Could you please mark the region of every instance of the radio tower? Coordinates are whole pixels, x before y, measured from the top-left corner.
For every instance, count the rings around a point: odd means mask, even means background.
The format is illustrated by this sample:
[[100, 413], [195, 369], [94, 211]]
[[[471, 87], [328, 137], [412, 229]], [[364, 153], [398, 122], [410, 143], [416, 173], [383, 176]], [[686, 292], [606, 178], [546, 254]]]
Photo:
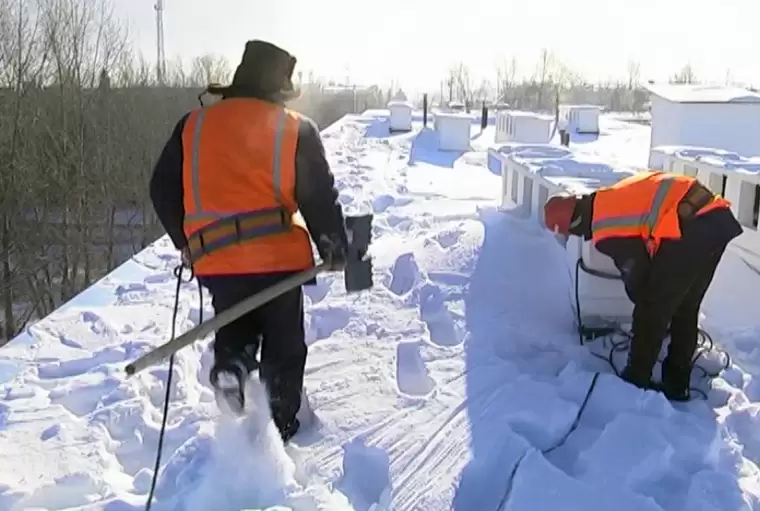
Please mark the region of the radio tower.
[[163, 14], [164, 7], [163, 0], [157, 0], [154, 8], [156, 12], [157, 49], [157, 65], [156, 63], [157, 79], [159, 85], [163, 85], [165, 82], [166, 61], [164, 45]]

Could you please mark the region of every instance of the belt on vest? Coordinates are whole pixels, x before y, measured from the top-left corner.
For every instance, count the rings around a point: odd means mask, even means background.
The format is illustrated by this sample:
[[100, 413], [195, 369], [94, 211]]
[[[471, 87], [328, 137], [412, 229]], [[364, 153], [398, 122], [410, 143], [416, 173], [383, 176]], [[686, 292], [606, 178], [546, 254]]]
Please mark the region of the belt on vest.
[[284, 208], [271, 208], [236, 214], [215, 221], [199, 229], [190, 235], [188, 239], [188, 246], [191, 261], [195, 262], [202, 256], [239, 243], [269, 235], [279, 234], [289, 231], [292, 225], [291, 216]]
[[715, 198], [715, 194], [698, 181], [695, 181], [678, 204], [677, 209], [678, 216], [683, 220], [689, 220], [695, 217], [698, 212], [704, 207], [711, 203]]

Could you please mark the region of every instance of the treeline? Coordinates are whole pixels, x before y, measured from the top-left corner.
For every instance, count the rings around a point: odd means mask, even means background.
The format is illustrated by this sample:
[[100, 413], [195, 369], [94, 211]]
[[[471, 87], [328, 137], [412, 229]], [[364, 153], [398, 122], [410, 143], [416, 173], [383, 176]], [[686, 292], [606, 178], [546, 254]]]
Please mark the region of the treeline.
[[[565, 104], [591, 104], [600, 106], [608, 111], [623, 112], [644, 112], [648, 110], [649, 94], [643, 86], [639, 62], [633, 60], [628, 62], [626, 76], [597, 83], [592, 83], [566, 65], [548, 49], [542, 49], [529, 77], [518, 76], [519, 64], [516, 58], [508, 59], [495, 68], [492, 79], [475, 80], [466, 62], [460, 62], [452, 66], [441, 83], [439, 91], [430, 91], [433, 100], [442, 103], [453, 101], [474, 104], [484, 100], [491, 102], [506, 103], [517, 109], [533, 111], [554, 111], [558, 102]], [[700, 83], [692, 66], [687, 63], [669, 77], [669, 83]], [[728, 71], [725, 77], [725, 84], [736, 85]]]
[[[227, 83], [232, 74], [232, 66], [223, 59], [209, 54], [188, 62], [170, 61], [159, 84], [155, 67], [131, 50], [124, 25], [114, 18], [108, 0], [0, 0], [0, 305], [0, 341], [11, 339], [35, 318], [42, 318], [163, 234], [148, 199], [147, 186], [152, 168], [177, 119], [198, 104], [197, 96], [209, 82]], [[347, 113], [381, 106], [386, 99], [377, 86], [364, 91], [328, 92], [319, 82], [306, 85], [303, 97], [292, 105], [325, 127]]]

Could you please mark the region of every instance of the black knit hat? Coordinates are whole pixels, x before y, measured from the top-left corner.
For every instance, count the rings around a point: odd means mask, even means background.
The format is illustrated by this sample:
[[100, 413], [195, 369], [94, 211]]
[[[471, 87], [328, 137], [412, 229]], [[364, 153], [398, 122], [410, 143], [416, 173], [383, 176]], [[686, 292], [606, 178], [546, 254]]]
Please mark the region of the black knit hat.
[[209, 85], [208, 92], [212, 94], [231, 95], [244, 95], [248, 92], [260, 92], [279, 95], [283, 100], [295, 99], [299, 94], [292, 84], [292, 76], [297, 59], [285, 50], [265, 41], [255, 40], [247, 42], [241, 61], [235, 72], [231, 86], [220, 86], [216, 84]]

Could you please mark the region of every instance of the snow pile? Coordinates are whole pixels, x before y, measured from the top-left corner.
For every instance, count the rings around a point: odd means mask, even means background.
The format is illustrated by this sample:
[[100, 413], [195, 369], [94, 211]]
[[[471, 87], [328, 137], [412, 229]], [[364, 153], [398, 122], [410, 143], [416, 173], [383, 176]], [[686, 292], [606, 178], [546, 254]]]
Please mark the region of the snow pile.
[[[393, 136], [378, 127], [384, 118], [349, 116], [324, 132], [325, 144], [341, 190], [340, 199], [350, 213], [374, 212], [375, 289], [363, 294], [345, 295], [342, 276], [330, 274], [306, 290], [307, 332], [310, 348], [305, 384], [313, 422], [285, 448], [276, 438], [255, 379], [248, 392], [263, 413], [235, 422], [219, 419], [207, 381], [210, 363], [209, 338], [181, 351], [176, 358], [163, 460], [154, 510], [174, 511], [259, 509], [332, 510], [538, 510], [620, 511], [757, 510], [760, 449], [757, 384], [753, 374], [758, 333], [755, 310], [742, 300], [755, 296], [760, 277], [746, 273], [734, 259], [723, 265], [704, 312], [742, 367], [734, 365], [715, 381], [709, 400], [672, 405], [657, 393], [639, 391], [623, 382], [576, 340], [568, 288], [570, 281], [563, 248], [535, 224], [494, 209], [502, 184], [486, 167], [485, 151], [469, 152], [453, 160], [427, 145], [424, 130]], [[118, 511], [142, 509], [149, 485], [159, 428], [167, 364], [153, 367], [125, 381], [123, 365], [168, 337], [175, 284], [171, 271], [179, 260], [167, 239], [161, 239], [66, 307], [42, 321], [0, 351], [0, 453], [0, 510], [99, 509]], [[207, 295], [201, 305], [195, 282], [181, 285], [178, 328], [182, 332], [212, 315]], [[589, 156], [612, 150], [611, 134], [584, 149]], [[596, 373], [601, 373], [579, 420], [578, 415]], [[622, 129], [621, 147], [630, 140]]]

